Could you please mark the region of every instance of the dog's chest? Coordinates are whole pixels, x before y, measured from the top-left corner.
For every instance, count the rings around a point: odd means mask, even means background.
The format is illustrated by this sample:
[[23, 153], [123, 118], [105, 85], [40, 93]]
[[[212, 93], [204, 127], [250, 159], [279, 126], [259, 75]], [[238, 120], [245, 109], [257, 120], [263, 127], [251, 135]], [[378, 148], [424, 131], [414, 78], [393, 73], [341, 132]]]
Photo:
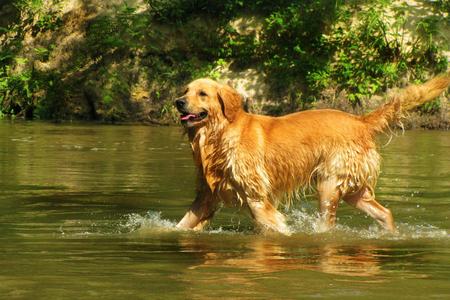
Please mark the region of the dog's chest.
[[201, 134], [191, 145], [194, 153], [194, 157], [198, 164], [198, 166], [201, 170], [205, 179], [213, 193], [222, 197], [225, 202], [232, 201], [232, 198], [235, 198], [233, 186], [235, 185], [235, 169], [236, 169], [238, 146], [236, 137], [210, 136]]

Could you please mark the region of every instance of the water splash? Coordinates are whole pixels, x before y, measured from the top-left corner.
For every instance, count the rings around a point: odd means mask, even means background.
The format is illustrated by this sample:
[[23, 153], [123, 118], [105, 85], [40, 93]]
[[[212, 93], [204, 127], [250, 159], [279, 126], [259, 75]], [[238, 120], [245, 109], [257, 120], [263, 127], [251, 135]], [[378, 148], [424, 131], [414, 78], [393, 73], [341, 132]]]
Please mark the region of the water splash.
[[[145, 215], [141, 215], [136, 213], [128, 214], [123, 217], [123, 221], [119, 223], [119, 227], [118, 232], [120, 233], [145, 232], [158, 232], [177, 231], [181, 232], [186, 230], [176, 228], [176, 222], [162, 218], [161, 212], [152, 211], [148, 211]], [[200, 233], [215, 234], [242, 234], [242, 232], [234, 227], [209, 227]]]
[[149, 229], [157, 231], [168, 231], [176, 229], [176, 223], [169, 220], [163, 219], [160, 212], [149, 211], [143, 216], [139, 214], [135, 213], [129, 214], [124, 216], [124, 221], [120, 223], [119, 227], [119, 231], [123, 233], [132, 232], [139, 230], [147, 230]]
[[[341, 224], [337, 224], [335, 228], [328, 233], [333, 238], [345, 238], [368, 239], [402, 240], [421, 239], [450, 239], [450, 233], [446, 230], [427, 224], [419, 224], [397, 223], [397, 228], [398, 232], [394, 234], [388, 232], [376, 224], [372, 225], [367, 228], [361, 228], [349, 226]], [[297, 209], [289, 212], [290, 226], [293, 233], [301, 233], [309, 235], [319, 234], [324, 232], [318, 214], [312, 214], [303, 209]]]
[[[289, 227], [293, 235], [300, 234], [304, 234], [312, 236], [320, 234], [323, 238], [336, 239], [370, 239], [393, 240], [441, 239], [450, 239], [450, 233], [446, 230], [427, 224], [419, 224], [397, 223], [398, 232], [395, 234], [390, 233], [375, 224], [365, 228], [359, 228], [342, 224], [338, 224], [332, 231], [324, 232], [318, 213], [312, 213], [302, 208], [292, 210], [288, 215], [289, 223]], [[119, 233], [144, 232], [156, 232], [179, 231], [176, 227], [176, 222], [165, 219], [161, 216], [161, 212], [149, 211], [144, 216], [136, 213], [125, 215], [123, 220], [119, 225]], [[255, 232], [233, 227], [219, 227], [213, 226], [203, 231], [203, 233], [212, 234], [255, 234]]]

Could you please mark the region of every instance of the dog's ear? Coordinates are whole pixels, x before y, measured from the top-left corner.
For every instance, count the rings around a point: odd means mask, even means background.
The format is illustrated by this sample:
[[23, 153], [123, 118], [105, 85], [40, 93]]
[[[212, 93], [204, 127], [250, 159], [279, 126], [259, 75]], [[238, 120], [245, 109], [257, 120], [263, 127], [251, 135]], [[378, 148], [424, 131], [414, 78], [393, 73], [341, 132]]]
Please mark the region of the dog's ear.
[[242, 98], [239, 93], [228, 85], [221, 85], [218, 90], [218, 98], [221, 105], [223, 114], [230, 123], [233, 122], [238, 112], [242, 110]]

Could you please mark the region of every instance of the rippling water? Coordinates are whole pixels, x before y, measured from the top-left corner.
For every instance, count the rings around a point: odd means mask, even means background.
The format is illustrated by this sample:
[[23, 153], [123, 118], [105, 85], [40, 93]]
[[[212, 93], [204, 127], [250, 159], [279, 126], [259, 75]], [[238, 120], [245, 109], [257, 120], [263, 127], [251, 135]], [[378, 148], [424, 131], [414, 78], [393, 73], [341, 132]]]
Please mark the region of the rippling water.
[[379, 201], [393, 210], [399, 229], [399, 235], [388, 235], [371, 220], [343, 203], [338, 211], [338, 227], [330, 233], [317, 233], [317, 202], [309, 196], [288, 211], [289, 223], [295, 234], [290, 237], [255, 234], [247, 215], [234, 209], [221, 209], [208, 231], [201, 233], [174, 230], [174, 226], [193, 199], [195, 176], [189, 148], [179, 129], [136, 126], [99, 126], [88, 124], [11, 123], [2, 121], [0, 128], [0, 299], [124, 299], [208, 299], [220, 297], [225, 299], [336, 298], [450, 298], [450, 244], [448, 208], [450, 201], [450, 132], [436, 131], [409, 131], [397, 137], [386, 147], [381, 149], [384, 160], [377, 190]]

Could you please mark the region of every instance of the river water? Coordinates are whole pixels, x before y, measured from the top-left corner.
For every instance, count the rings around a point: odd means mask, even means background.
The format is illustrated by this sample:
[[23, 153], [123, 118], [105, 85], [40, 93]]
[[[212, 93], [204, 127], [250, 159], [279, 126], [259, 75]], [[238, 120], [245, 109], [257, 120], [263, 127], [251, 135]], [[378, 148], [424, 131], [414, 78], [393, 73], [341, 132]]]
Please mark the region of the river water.
[[189, 146], [177, 127], [113, 126], [85, 124], [53, 124], [1, 121], [0, 126], [0, 298], [7, 299], [177, 299], [297, 299], [312, 298], [359, 299], [402, 298], [417, 299], [450, 298], [450, 225], [448, 209], [450, 202], [450, 131], [408, 131], [394, 138], [387, 147], [382, 147], [383, 165], [377, 189], [378, 200], [393, 211], [399, 230], [398, 236], [384, 233], [371, 219], [343, 203], [338, 211], [338, 228], [328, 233], [316, 233], [317, 203], [311, 196], [299, 201], [288, 213], [290, 225], [296, 232], [290, 237], [257, 234], [252, 231], [252, 225], [245, 213], [225, 208], [218, 213], [210, 229], [202, 233], [176, 231], [174, 226], [184, 213], [194, 196], [195, 173]]

